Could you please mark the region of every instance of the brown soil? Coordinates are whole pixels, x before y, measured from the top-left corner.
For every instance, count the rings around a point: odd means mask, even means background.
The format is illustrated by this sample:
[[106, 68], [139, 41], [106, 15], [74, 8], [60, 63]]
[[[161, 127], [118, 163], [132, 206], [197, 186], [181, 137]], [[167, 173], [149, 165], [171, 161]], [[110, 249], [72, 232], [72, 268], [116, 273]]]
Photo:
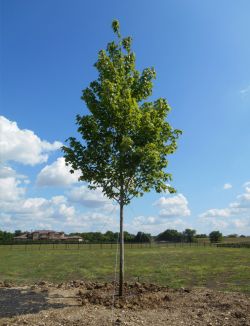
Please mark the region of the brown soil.
[[8, 283], [0, 284], [0, 326], [16, 325], [55, 326], [105, 325], [147, 325], [154, 326], [167, 325], [171, 326], [188, 325], [210, 326], [219, 325], [232, 326], [236, 325], [243, 326], [250, 326], [250, 303], [249, 296], [238, 293], [226, 293], [214, 291], [210, 289], [200, 288], [187, 289], [183, 288], [177, 290], [150, 284], [139, 283], [125, 284], [124, 290], [125, 294], [123, 298], [119, 298], [116, 294], [118, 285], [107, 283], [103, 284], [79, 281], [74, 281], [70, 283], [62, 283], [58, 285], [43, 282], [27, 287], [15, 287]]

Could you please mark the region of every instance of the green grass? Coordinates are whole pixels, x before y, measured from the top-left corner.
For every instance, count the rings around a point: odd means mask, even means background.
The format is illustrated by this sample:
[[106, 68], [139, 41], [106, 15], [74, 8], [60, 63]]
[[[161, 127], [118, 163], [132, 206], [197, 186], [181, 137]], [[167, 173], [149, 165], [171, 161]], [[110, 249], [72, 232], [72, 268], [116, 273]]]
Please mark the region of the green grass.
[[[127, 246], [125, 254], [125, 270], [126, 280], [131, 281], [139, 280], [143, 282], [149, 282], [176, 287], [204, 286], [221, 290], [232, 291], [250, 292], [250, 250], [245, 248], [222, 248], [197, 246], [191, 247], [187, 246], [181, 247], [172, 246], [131, 248]], [[100, 248], [100, 245], [85, 246], [79, 250], [66, 250], [64, 246], [60, 246], [61, 250], [54, 250], [52, 245], [44, 245], [38, 251], [39, 245], [27, 246], [17, 246], [12, 248], [8, 246], [0, 246], [0, 280], [9, 280], [19, 284], [26, 284], [41, 280], [57, 282], [78, 279], [105, 281], [114, 280], [114, 273], [116, 253], [115, 246], [107, 245]], [[77, 249], [77, 245], [72, 245], [70, 249]]]

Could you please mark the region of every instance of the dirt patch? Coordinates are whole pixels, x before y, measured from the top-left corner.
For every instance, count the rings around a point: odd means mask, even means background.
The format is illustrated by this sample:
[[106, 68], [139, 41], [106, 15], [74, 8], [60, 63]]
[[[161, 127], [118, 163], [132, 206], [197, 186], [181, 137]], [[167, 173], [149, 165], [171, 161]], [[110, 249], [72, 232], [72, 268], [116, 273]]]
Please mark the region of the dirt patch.
[[[137, 283], [129, 284], [125, 283], [124, 288], [124, 296], [120, 297], [116, 294], [118, 291], [118, 286], [113, 284], [95, 284], [92, 286], [88, 286], [89, 291], [85, 291], [79, 290], [79, 296], [81, 299], [82, 306], [88, 303], [92, 304], [105, 306], [110, 308], [114, 307], [119, 308], [136, 310], [141, 309], [154, 309], [161, 306], [165, 307], [168, 302], [172, 300], [170, 294], [169, 294], [171, 290], [166, 287], [161, 287], [153, 284]], [[185, 292], [191, 292], [187, 289], [181, 290]]]
[[203, 288], [196, 288], [190, 289], [182, 288], [177, 290], [150, 284], [141, 283], [125, 284], [124, 290], [125, 294], [123, 298], [117, 297], [117, 284], [105, 283], [106, 284], [78, 281], [68, 283], [54, 284], [42, 282], [29, 287], [17, 288], [10, 285], [6, 288], [3, 284], [0, 293], [0, 326], [16, 325], [57, 326], [104, 325], [127, 325], [131, 326], [140, 325], [160, 326], [167, 325], [175, 326], [183, 325], [188, 326], [195, 325], [206, 326], [223, 325], [232, 326], [236, 325], [243, 326], [250, 326], [250, 303], [249, 296], [238, 293], [225, 293]]
[[47, 299], [45, 293], [39, 293], [32, 291], [24, 289], [13, 289], [7, 288], [9, 289], [0, 289], [0, 317], [11, 317], [17, 315], [31, 313], [36, 313], [42, 310], [53, 308], [62, 308], [66, 306], [62, 303], [50, 303]]

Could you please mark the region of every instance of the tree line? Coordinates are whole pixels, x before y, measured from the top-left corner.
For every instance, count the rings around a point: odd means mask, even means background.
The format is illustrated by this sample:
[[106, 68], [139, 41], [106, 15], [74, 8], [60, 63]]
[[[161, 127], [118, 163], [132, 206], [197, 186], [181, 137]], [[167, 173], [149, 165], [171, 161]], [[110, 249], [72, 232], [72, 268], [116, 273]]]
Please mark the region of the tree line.
[[[163, 232], [153, 237], [150, 233], [145, 233], [140, 231], [134, 234], [124, 231], [124, 242], [128, 243], [153, 242], [151, 241], [162, 242], [195, 242], [199, 239], [205, 238], [203, 239], [209, 238], [210, 242], [219, 242], [223, 239], [223, 234], [219, 231], [213, 231], [208, 234], [199, 234], [193, 229], [185, 229], [182, 233], [174, 229], [168, 229]], [[68, 235], [77, 235], [82, 237], [84, 242], [93, 243], [103, 242], [101, 243], [109, 242], [117, 242], [119, 239], [119, 233], [117, 232], [108, 231], [104, 233], [100, 232], [83, 232], [71, 233]], [[7, 242], [15, 239], [13, 238], [21, 235], [27, 232], [22, 232], [21, 230], [17, 230], [13, 232], [1, 231], [0, 229], [0, 242]], [[243, 235], [231, 234], [226, 237], [246, 237]]]

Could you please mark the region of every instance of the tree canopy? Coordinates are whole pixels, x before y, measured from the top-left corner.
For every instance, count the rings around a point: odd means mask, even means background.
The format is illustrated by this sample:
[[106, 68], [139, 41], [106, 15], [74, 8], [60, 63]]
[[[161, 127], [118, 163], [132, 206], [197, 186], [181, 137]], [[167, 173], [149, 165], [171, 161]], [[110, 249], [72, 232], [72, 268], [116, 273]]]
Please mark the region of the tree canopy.
[[212, 231], [209, 235], [210, 242], [220, 242], [222, 239], [222, 233], [219, 231]]
[[117, 37], [116, 41], [108, 43], [106, 50], [101, 50], [98, 55], [98, 59], [94, 66], [98, 72], [98, 79], [91, 82], [89, 86], [82, 91], [82, 99], [91, 113], [84, 115], [77, 115], [76, 122], [82, 139], [68, 138], [69, 147], [63, 146], [66, 163], [72, 165], [71, 174], [76, 170], [81, 171], [80, 181], [88, 182], [90, 188], [102, 187], [103, 193], [109, 198], [127, 205], [134, 196], [141, 196], [152, 188], [159, 192], [167, 190], [171, 193], [175, 191], [168, 183], [171, 179], [171, 174], [166, 172], [168, 164], [167, 155], [174, 153], [177, 147], [176, 141], [181, 132], [177, 129], [173, 129], [166, 120], [170, 107], [166, 100], [162, 98], [146, 102], [147, 98], [152, 94], [153, 80], [157, 77], [154, 68], [146, 68], [140, 73], [135, 67], [135, 54], [131, 51], [132, 37], [121, 38], [118, 21], [113, 21], [112, 28]]

